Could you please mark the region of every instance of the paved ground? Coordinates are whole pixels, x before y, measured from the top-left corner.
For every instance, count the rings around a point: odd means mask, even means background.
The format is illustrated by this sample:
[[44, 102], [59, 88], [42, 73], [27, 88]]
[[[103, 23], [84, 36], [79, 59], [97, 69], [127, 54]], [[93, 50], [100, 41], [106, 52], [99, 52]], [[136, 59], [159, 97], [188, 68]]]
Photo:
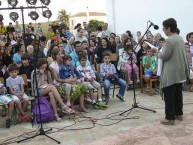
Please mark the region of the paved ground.
[[[53, 131], [57, 131], [56, 127], [57, 128], [61, 128], [60, 132], [49, 134], [52, 137], [60, 141], [64, 145], [84, 145], [99, 141], [121, 133], [126, 133], [131, 132], [137, 128], [141, 126], [148, 125], [154, 123], [159, 126], [159, 121], [164, 118], [164, 103], [160, 96], [156, 95], [150, 96], [148, 94], [140, 93], [137, 88], [136, 94], [140, 94], [136, 96], [138, 104], [144, 106], [148, 108], [156, 110], [156, 113], [152, 113], [152, 112], [140, 109], [134, 109], [127, 117], [131, 119], [122, 120], [122, 121], [116, 124], [109, 126], [100, 126], [103, 125], [107, 125], [118, 122], [122, 119], [126, 118], [126, 117], [119, 117], [118, 115], [112, 118], [114, 120], [106, 119], [98, 120], [93, 129], [76, 130], [77, 129], [86, 128], [90, 128], [93, 124], [89, 120], [84, 118], [76, 117], [76, 125], [70, 127], [66, 127], [74, 123], [73, 117], [65, 116], [62, 122], [59, 123], [55, 121], [51, 123], [44, 124], [44, 128], [53, 127]], [[121, 102], [116, 98], [111, 98], [109, 102], [109, 107], [105, 110], [97, 110], [91, 109], [90, 113], [84, 113], [85, 116], [90, 117], [97, 118], [95, 119], [107, 118], [107, 115], [113, 113], [126, 110], [132, 107], [133, 99], [133, 91], [127, 91], [125, 96], [126, 100], [125, 102]], [[0, 133], [0, 143], [5, 140], [22, 134], [26, 132], [34, 131], [38, 126], [36, 125], [32, 128], [31, 124], [25, 122], [21, 124], [17, 125], [12, 125], [10, 129], [6, 129], [3, 125], [5, 118], [0, 118], [0, 126], [1, 124]], [[31, 145], [35, 145], [33, 144], [42, 145], [44, 144], [49, 145], [57, 144], [55, 142], [43, 136], [40, 136], [33, 139], [26, 141], [20, 144]], [[193, 99], [193, 93], [189, 92], [184, 92], [184, 114], [189, 113], [193, 111], [192, 107]], [[74, 129], [74, 130], [66, 130], [68, 129]], [[116, 121], [115, 119], [120, 119]]]

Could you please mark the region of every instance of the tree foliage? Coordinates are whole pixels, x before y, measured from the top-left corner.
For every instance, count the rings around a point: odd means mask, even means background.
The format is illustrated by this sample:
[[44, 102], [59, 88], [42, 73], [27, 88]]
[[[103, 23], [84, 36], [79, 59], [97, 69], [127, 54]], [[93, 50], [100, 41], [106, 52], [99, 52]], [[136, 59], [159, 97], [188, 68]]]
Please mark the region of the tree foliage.
[[58, 12], [58, 17], [56, 18], [60, 21], [64, 22], [65, 21], [68, 26], [69, 22], [69, 18], [70, 16], [65, 9], [62, 9], [62, 10]]
[[100, 24], [101, 26], [105, 23], [102, 21], [94, 20], [90, 20], [88, 26], [89, 30], [90, 28], [92, 32], [94, 32], [98, 29], [96, 29]]

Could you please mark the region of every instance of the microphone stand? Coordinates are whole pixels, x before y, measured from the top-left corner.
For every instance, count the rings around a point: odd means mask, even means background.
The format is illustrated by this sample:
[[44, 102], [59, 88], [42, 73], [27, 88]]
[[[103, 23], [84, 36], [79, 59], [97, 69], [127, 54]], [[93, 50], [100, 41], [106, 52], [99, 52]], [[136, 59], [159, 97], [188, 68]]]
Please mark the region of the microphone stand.
[[[119, 114], [119, 116], [121, 116], [127, 112], [131, 111], [135, 108], [137, 108], [153, 112], [154, 113], [156, 113], [156, 111], [151, 109], [149, 109], [140, 105], [140, 107], [138, 104], [136, 100], [135, 85], [134, 75], [133, 62], [133, 57], [132, 57], [134, 53], [134, 52], [138, 46], [140, 44], [138, 43], [133, 50], [131, 56], [130, 55], [131, 61], [132, 74], [133, 88], [133, 92], [134, 94], [133, 99], [133, 103], [131, 108]], [[154, 25], [150, 24], [146, 31], [142, 37], [141, 40], [142, 40], [147, 32], [150, 28], [150, 27]]]
[[35, 80], [36, 91], [35, 89], [31, 91], [34, 91], [35, 98], [37, 98], [38, 102], [38, 108], [40, 120], [40, 128], [34, 136], [28, 137], [18, 141], [16, 142], [18, 143], [22, 142], [26, 140], [34, 138], [41, 135], [41, 136], [43, 135], [58, 143], [59, 145], [60, 143], [60, 142], [53, 138], [47, 135], [46, 133], [52, 130], [52, 128], [51, 128], [46, 131], [44, 131], [42, 120], [41, 110], [40, 103], [40, 99], [38, 86], [37, 73], [36, 69], [37, 69], [38, 53], [39, 52], [40, 38], [39, 40], [35, 40], [35, 45], [34, 45], [37, 49], [36, 48], [34, 55], [35, 53], [34, 58], [34, 67], [33, 82], [32, 82], [34, 86], [34, 82]]

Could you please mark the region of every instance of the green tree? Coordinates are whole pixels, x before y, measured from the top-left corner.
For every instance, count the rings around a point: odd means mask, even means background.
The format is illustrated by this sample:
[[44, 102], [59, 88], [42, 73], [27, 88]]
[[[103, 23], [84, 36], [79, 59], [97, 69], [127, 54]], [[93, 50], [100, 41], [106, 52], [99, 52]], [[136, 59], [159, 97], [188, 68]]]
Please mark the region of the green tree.
[[62, 9], [62, 10], [58, 12], [58, 16], [57, 19], [62, 22], [65, 22], [67, 26], [68, 24], [69, 26], [69, 18], [70, 16], [65, 9]]
[[90, 20], [88, 26], [89, 30], [90, 28], [92, 32], [96, 32], [96, 29], [100, 24], [101, 26], [105, 23], [102, 21], [94, 20]]

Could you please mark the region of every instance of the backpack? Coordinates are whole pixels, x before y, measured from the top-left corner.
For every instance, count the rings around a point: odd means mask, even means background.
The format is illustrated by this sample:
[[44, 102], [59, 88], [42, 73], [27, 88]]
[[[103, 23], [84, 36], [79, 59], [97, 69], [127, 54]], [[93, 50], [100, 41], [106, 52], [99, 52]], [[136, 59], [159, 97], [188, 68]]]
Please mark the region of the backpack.
[[34, 103], [33, 106], [33, 119], [34, 123], [41, 123], [50, 122], [54, 120], [54, 113], [53, 109], [51, 105], [46, 98], [42, 97], [39, 98], [40, 102], [40, 108], [42, 121], [40, 120], [40, 116], [38, 104], [38, 99], [36, 98]]

